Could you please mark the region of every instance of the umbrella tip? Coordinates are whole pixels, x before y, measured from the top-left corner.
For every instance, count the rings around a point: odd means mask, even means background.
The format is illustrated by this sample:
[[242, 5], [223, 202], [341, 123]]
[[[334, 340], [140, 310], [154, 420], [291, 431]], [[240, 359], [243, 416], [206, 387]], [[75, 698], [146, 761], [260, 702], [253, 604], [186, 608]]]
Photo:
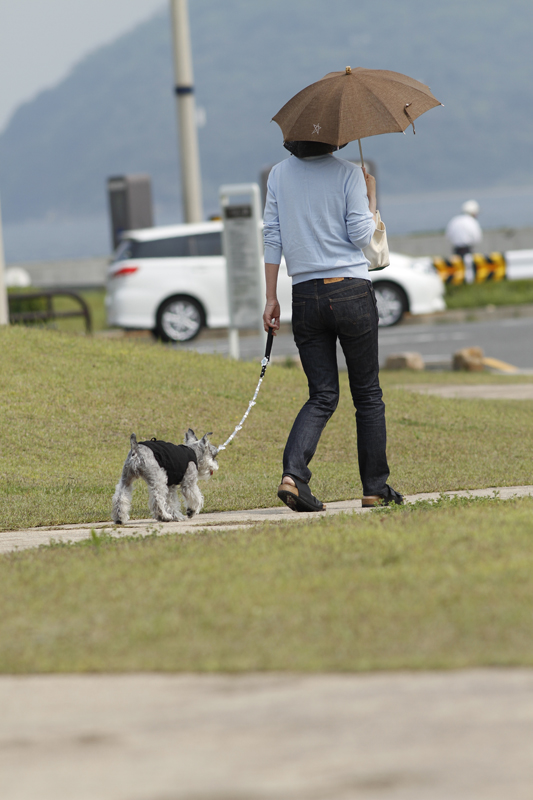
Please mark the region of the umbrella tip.
[[345, 69], [345, 73], [348, 75], [349, 74], [351, 74], [352, 70], [351, 66], [347, 66]]

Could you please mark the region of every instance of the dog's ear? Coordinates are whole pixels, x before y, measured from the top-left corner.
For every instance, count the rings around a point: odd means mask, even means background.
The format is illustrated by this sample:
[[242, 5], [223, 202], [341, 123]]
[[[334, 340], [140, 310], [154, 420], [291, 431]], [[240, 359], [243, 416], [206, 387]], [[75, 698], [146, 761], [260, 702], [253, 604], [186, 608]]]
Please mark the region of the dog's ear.
[[200, 441], [200, 445], [202, 446], [202, 450], [205, 451], [210, 445], [208, 438], [213, 433], [211, 432], [205, 434], [204, 435]]
[[184, 442], [185, 445], [189, 445], [198, 441], [196, 436], [194, 432], [191, 428], [189, 428], [185, 435]]

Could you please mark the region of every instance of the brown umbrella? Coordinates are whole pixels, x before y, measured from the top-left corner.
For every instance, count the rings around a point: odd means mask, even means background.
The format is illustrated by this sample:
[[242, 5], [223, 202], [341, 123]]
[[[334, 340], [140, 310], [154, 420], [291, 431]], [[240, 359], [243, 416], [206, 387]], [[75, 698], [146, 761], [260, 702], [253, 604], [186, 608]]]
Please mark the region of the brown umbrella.
[[333, 72], [302, 90], [286, 103], [273, 118], [281, 128], [285, 141], [316, 141], [340, 146], [358, 138], [362, 161], [360, 138], [391, 132], [403, 132], [410, 125], [414, 125], [414, 120], [424, 112], [441, 104], [424, 84], [405, 75], [390, 71], [346, 67], [345, 72]]

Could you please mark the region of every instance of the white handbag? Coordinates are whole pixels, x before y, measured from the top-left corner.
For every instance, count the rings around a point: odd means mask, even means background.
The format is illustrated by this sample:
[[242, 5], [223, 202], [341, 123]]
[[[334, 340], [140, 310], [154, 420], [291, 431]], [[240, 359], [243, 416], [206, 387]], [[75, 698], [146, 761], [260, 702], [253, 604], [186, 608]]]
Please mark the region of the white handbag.
[[373, 270], [383, 269], [390, 265], [390, 259], [385, 224], [381, 219], [379, 211], [376, 211], [377, 220], [376, 224], [376, 228], [370, 243], [367, 247], [363, 248], [363, 252], [370, 263], [368, 269]]

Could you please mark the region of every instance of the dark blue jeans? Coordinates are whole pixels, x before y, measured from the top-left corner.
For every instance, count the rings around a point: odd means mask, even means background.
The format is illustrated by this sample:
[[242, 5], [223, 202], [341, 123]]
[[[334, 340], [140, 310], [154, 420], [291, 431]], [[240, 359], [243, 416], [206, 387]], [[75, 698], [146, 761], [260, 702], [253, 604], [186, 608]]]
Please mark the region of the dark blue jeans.
[[308, 483], [312, 474], [308, 466], [315, 452], [323, 430], [337, 406], [339, 397], [339, 382], [336, 351], [337, 338], [344, 352], [353, 402], [356, 409], [357, 454], [364, 495], [377, 495], [384, 492], [389, 473], [386, 455], [385, 408], [379, 383], [378, 342], [378, 317], [375, 297], [371, 281], [347, 277], [343, 281], [325, 284], [323, 280], [313, 280], [293, 285], [292, 321], [294, 337], [309, 384], [309, 399], [301, 409], [292, 427], [283, 455], [283, 473]]

